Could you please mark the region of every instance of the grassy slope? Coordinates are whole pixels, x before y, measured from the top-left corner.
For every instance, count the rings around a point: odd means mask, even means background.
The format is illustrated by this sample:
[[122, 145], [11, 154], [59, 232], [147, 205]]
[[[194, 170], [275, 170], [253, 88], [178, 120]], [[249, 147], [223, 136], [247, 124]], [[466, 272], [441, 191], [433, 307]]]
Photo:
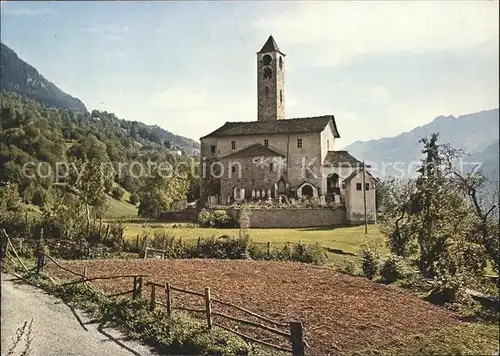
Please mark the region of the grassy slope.
[[[383, 245], [383, 240], [377, 225], [368, 225], [368, 234], [364, 235], [364, 226], [354, 227], [330, 228], [281, 229], [249, 229], [250, 236], [254, 242], [265, 243], [269, 241], [272, 244], [288, 242], [318, 243], [323, 246], [335, 249], [340, 249], [346, 252], [356, 253], [362, 244], [371, 242]], [[176, 237], [181, 237], [184, 239], [194, 239], [200, 236], [204, 237], [215, 235], [221, 235], [238, 236], [238, 229], [193, 228], [171, 228], [171, 224], [153, 224], [152, 232], [167, 232]], [[143, 224], [127, 224], [125, 232], [127, 237], [134, 237], [138, 234], [142, 234]]]
[[424, 335], [419, 334], [402, 340], [387, 348], [379, 350], [366, 350], [362, 352], [357, 352], [352, 355], [382, 355], [389, 356], [412, 355], [498, 355], [499, 351], [499, 336], [500, 338], [499, 326], [495, 324], [463, 324], [455, 327], [446, 327], [431, 333]]
[[[137, 206], [132, 205], [129, 201], [131, 195], [128, 191], [124, 190], [124, 194], [121, 200], [114, 199], [111, 195], [107, 194], [108, 202], [108, 211], [104, 214], [104, 218], [108, 219], [122, 217], [133, 218], [137, 217]], [[115, 182], [113, 182], [113, 186], [117, 186], [122, 187]]]

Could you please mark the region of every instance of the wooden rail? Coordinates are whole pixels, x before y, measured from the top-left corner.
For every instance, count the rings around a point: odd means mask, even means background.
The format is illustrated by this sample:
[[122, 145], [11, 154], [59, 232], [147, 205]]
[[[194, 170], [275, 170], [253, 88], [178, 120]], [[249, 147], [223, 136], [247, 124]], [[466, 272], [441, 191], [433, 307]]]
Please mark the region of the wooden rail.
[[212, 312], [212, 315], [217, 316], [219, 316], [227, 319], [249, 325], [258, 327], [283, 336], [287, 337], [291, 337], [291, 333], [284, 332], [278, 329], [274, 328], [255, 322], [245, 319], [238, 318], [233, 316], [222, 313], [216, 312]]
[[282, 327], [287, 327], [290, 325], [288, 324], [282, 323], [269, 319], [251, 311], [244, 308], [240, 306], [227, 302], [216, 299], [212, 299], [212, 302], [215, 302], [226, 306], [231, 307], [248, 314], [253, 316], [266, 322]]
[[288, 348], [286, 348], [267, 342], [260, 340], [230, 328], [222, 325], [218, 323], [214, 323], [216, 326], [225, 330], [233, 333], [247, 340], [276, 349], [287, 352], [292, 352], [292, 349]]

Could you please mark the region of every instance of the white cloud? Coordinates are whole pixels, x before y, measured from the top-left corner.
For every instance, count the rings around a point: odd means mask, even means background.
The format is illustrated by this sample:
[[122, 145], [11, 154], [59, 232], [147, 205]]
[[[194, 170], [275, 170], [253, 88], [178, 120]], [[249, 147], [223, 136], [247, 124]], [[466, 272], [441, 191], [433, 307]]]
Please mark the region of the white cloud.
[[457, 2], [430, 2], [426, 1], [404, 2], [389, 1], [385, 2], [355, 2], [336, 1], [332, 2], [313, 2], [295, 3], [286, 7], [279, 13], [269, 12], [253, 24], [259, 29], [265, 29], [275, 35], [282, 48], [292, 50], [297, 47], [306, 48], [315, 65], [329, 65], [345, 63], [360, 56], [385, 54], [402, 51], [419, 52], [437, 50], [447, 50], [472, 46], [488, 42], [498, 43], [499, 31], [498, 2], [493, 1]]

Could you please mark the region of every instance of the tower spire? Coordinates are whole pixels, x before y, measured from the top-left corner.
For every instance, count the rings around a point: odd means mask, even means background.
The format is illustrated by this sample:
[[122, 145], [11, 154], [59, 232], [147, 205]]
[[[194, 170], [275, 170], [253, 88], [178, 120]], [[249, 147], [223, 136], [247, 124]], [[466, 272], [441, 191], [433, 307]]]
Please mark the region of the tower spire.
[[277, 44], [272, 35], [271, 34], [260, 51], [256, 53], [260, 53], [275, 52], [273, 51], [279, 52], [284, 55], [284, 54], [279, 48]]

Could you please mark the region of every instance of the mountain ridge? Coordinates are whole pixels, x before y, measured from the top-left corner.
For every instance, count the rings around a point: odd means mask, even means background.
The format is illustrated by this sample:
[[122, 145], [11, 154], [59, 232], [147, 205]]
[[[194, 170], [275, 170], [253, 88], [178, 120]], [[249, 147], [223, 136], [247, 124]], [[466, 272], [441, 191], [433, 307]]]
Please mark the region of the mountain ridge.
[[[491, 147], [498, 141], [499, 133], [499, 108], [461, 115], [457, 117], [450, 115], [437, 117], [429, 123], [392, 137], [387, 137], [365, 141], [356, 141], [344, 148], [359, 159], [372, 163], [377, 168], [382, 167], [383, 164], [399, 162], [408, 163], [420, 159], [422, 146], [418, 141], [424, 137], [428, 137], [433, 133], [439, 133], [439, 143], [449, 143], [455, 148], [465, 149], [468, 153], [477, 157], [482, 157], [490, 163], [494, 161], [498, 156]], [[390, 174], [395, 172], [390, 169], [385, 173]]]

